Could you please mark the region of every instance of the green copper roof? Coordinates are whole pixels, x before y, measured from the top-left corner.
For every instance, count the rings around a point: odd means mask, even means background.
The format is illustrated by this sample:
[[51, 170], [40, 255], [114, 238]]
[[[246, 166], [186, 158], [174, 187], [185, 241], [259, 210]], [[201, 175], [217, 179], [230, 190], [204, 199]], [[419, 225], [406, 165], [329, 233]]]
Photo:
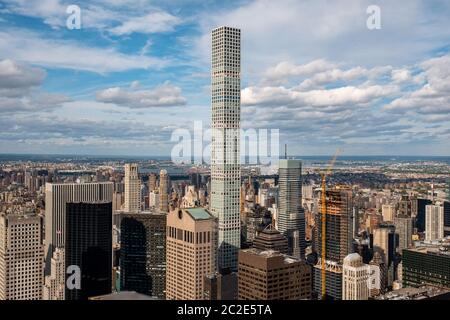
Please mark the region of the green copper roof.
[[184, 209], [196, 220], [209, 219], [213, 217], [211, 215], [206, 209], [202, 208], [187, 208], [189, 209]]

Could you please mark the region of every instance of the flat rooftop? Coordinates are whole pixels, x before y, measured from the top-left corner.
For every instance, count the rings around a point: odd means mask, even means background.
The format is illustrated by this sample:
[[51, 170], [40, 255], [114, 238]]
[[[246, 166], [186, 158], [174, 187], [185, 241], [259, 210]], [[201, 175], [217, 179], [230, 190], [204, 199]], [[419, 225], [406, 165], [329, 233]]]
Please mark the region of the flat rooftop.
[[417, 247], [406, 249], [407, 250], [417, 252], [425, 254], [429, 253], [434, 254], [441, 255], [450, 256], [450, 237], [448, 237], [438, 241], [428, 242], [416, 242], [415, 245]]
[[440, 287], [429, 285], [425, 285], [418, 287], [407, 287], [397, 290], [392, 291], [380, 296], [375, 298], [377, 300], [422, 300], [437, 297], [441, 295], [447, 295], [446, 299], [450, 298], [450, 288]]
[[134, 291], [125, 291], [121, 292], [118, 292], [100, 296], [92, 297], [89, 298], [89, 300], [159, 300], [159, 298], [155, 297], [153, 297], [138, 293]]
[[290, 256], [283, 254], [278, 251], [269, 249], [270, 250], [262, 250], [255, 248], [251, 248], [243, 250], [242, 249], [243, 252], [250, 253], [261, 256], [262, 257], [270, 258], [275, 257], [280, 257], [284, 258], [284, 262], [288, 264], [298, 262], [302, 260], [300, 260]]

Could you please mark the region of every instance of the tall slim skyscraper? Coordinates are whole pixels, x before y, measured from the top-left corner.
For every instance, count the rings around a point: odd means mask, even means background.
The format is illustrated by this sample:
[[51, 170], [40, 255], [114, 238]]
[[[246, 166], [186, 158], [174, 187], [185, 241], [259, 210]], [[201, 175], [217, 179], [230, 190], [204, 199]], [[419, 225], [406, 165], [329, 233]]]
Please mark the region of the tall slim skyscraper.
[[0, 217], [0, 300], [42, 300], [43, 272], [42, 268], [44, 254], [42, 240], [42, 218], [35, 215], [4, 215]]
[[120, 279], [121, 284], [120, 287], [122, 291], [135, 291], [150, 296], [155, 296], [164, 300], [165, 293], [166, 253], [166, 214], [153, 212], [143, 212], [141, 213], [126, 213], [122, 214], [121, 226]]
[[91, 297], [111, 293], [112, 285], [112, 202], [95, 202], [91, 203], [67, 203], [66, 216], [66, 229], [65, 262], [66, 266], [78, 266], [81, 272], [81, 288], [72, 289], [66, 286], [65, 297], [66, 300], [86, 300]]
[[212, 97], [212, 120], [211, 165], [211, 213], [218, 218], [218, 270], [226, 268], [237, 270], [238, 251], [240, 247], [240, 161], [240, 45], [241, 33], [239, 29], [222, 26], [212, 31], [212, 69], [211, 73]]
[[141, 209], [141, 191], [140, 180], [138, 172], [138, 164], [125, 164], [125, 197], [124, 208], [125, 212], [139, 212]]
[[428, 241], [436, 240], [440, 239], [444, 237], [444, 207], [440, 205], [426, 205], [426, 213], [425, 236], [425, 240], [430, 240]]
[[278, 225], [278, 229], [288, 240], [289, 254], [299, 258], [304, 258], [306, 245], [305, 240], [305, 215], [301, 203], [302, 190], [301, 167], [301, 162], [298, 160], [290, 160], [284, 159], [279, 161], [279, 204]]
[[50, 269], [51, 259], [53, 255], [54, 248], [58, 247], [61, 248], [65, 246], [66, 208], [66, 203], [93, 202], [101, 201], [106, 202], [112, 202], [113, 186], [113, 182], [100, 182], [96, 183], [46, 183], [45, 228], [45, 244], [46, 266], [46, 274], [50, 274]]
[[166, 214], [169, 210], [168, 204], [169, 178], [167, 171], [164, 169], [160, 171], [159, 194], [159, 208], [161, 212], [166, 212]]

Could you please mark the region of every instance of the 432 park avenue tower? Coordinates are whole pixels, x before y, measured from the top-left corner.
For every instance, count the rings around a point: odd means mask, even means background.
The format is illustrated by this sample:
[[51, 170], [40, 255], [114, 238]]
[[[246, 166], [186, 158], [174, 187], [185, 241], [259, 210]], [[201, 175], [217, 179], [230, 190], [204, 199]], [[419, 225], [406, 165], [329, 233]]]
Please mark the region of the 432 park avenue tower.
[[211, 72], [212, 92], [212, 125], [211, 162], [211, 212], [218, 220], [218, 265], [219, 271], [225, 269], [237, 270], [238, 251], [240, 247], [240, 209], [239, 205], [240, 189], [240, 78], [240, 29], [223, 26], [212, 31], [212, 68]]

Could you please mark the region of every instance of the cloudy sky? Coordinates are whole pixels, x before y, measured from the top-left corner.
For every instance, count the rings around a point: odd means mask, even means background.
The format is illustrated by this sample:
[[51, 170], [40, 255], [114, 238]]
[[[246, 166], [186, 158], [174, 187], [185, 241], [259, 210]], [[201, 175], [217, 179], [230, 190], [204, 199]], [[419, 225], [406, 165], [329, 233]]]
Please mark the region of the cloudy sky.
[[[0, 0], [0, 153], [52, 153], [120, 155], [168, 155], [174, 144], [169, 138], [176, 128], [192, 128], [194, 120], [202, 120], [206, 128], [210, 124], [210, 30], [221, 25], [240, 27], [242, 31], [242, 125], [246, 128], [280, 129], [281, 144], [288, 143], [290, 153], [298, 155], [330, 155], [339, 147], [348, 155], [450, 155], [450, 0], [420, 0], [385, 1], [373, 0], [221, 1], [199, 0], [101, 0], [94, 1], [57, 0]], [[368, 5], [377, 4], [381, 10], [381, 30], [369, 30], [366, 25]], [[68, 30], [66, 8], [74, 3], [81, 8], [81, 29]]]

